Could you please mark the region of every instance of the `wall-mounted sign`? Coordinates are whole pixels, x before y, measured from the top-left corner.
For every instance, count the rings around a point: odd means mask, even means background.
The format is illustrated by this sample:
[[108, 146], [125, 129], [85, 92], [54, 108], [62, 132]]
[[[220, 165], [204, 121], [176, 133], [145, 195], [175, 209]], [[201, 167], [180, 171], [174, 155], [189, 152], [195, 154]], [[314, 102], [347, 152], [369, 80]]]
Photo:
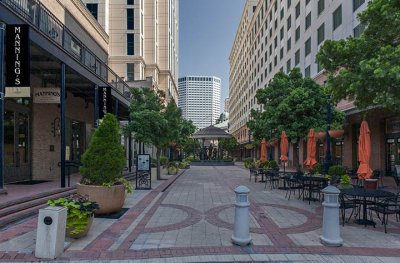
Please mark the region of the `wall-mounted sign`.
[[8, 97], [30, 97], [30, 52], [29, 25], [6, 25], [6, 73], [5, 96]]
[[33, 102], [36, 103], [60, 103], [60, 101], [61, 93], [60, 88], [35, 88], [33, 94]]
[[98, 99], [99, 97], [99, 104], [98, 102], [99, 108], [99, 118], [102, 119], [107, 113], [111, 113], [112, 111], [111, 107], [112, 107], [111, 87], [99, 87], [99, 94]]

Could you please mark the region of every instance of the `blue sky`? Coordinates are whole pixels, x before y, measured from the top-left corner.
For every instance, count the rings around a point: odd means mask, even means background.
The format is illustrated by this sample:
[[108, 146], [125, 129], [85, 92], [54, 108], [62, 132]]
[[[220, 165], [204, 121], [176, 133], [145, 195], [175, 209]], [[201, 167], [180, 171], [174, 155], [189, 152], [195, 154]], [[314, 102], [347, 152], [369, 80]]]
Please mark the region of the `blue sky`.
[[221, 78], [221, 106], [223, 110], [224, 100], [229, 95], [229, 56], [246, 0], [179, 0], [179, 31], [179, 77], [190, 75], [213, 75]]

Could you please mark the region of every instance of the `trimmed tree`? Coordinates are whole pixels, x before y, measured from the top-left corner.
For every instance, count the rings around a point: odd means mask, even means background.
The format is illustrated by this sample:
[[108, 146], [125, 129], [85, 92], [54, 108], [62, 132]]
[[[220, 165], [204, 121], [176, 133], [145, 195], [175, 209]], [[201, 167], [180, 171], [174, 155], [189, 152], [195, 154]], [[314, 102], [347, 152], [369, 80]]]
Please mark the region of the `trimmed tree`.
[[327, 82], [327, 86], [335, 101], [339, 101], [345, 99], [353, 101], [357, 108], [364, 109], [370, 106], [376, 106], [388, 109], [398, 113], [400, 112], [400, 18], [400, 1], [396, 0], [375, 0], [368, 3], [368, 8], [358, 15], [361, 24], [367, 26], [360, 38], [354, 38], [350, 36], [345, 40], [334, 41], [330, 40], [325, 41], [321, 47], [316, 57], [328, 74]]
[[78, 169], [82, 177], [82, 181], [86, 184], [98, 185], [111, 184], [115, 184], [122, 175], [122, 170], [126, 164], [126, 160], [124, 156], [124, 151], [120, 142], [120, 131], [118, 123], [114, 115], [110, 114], [106, 114], [98, 127], [95, 131], [92, 137], [88, 148], [82, 156], [82, 166]]
[[[264, 89], [258, 89], [256, 95], [258, 104], [264, 104], [264, 112], [252, 111], [252, 120], [247, 123], [248, 126], [259, 141], [263, 138], [269, 138], [270, 129], [276, 129], [275, 135], [285, 131], [289, 142], [294, 144], [296, 149], [300, 138], [305, 138], [311, 128], [323, 126], [326, 122], [326, 94], [323, 87], [310, 78], [303, 78], [299, 68], [294, 68], [288, 76], [282, 72], [277, 73], [271, 83]], [[333, 122], [342, 122], [345, 114], [333, 108], [331, 112], [331, 118]], [[296, 151], [293, 153], [294, 165], [297, 168], [299, 164], [299, 157]]]
[[233, 135], [232, 137], [223, 139], [221, 140], [221, 144], [222, 148], [228, 152], [228, 159], [229, 157], [229, 153], [233, 151], [237, 146], [237, 140]]

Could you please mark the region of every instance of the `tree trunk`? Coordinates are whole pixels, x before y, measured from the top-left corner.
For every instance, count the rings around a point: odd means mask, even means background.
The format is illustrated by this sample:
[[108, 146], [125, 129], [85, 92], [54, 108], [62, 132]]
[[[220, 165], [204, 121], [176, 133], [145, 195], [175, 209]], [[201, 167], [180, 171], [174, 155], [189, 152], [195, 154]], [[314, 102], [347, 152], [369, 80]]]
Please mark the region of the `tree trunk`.
[[159, 148], [157, 147], [156, 155], [157, 161], [157, 180], [160, 180], [161, 179], [160, 170], [160, 162], [161, 152], [161, 148]]

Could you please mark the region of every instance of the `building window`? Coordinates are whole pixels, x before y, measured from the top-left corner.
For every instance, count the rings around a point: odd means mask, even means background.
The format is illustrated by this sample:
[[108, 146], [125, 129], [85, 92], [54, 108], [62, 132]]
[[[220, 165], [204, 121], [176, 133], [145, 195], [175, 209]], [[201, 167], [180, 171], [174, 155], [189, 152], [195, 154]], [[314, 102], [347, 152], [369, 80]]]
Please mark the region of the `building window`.
[[287, 20], [287, 29], [288, 31], [291, 27], [291, 15], [290, 15]]
[[130, 30], [134, 30], [134, 9], [130, 8], [128, 9], [127, 10], [127, 29]]
[[269, 65], [269, 72], [272, 72], [272, 61]]
[[274, 40], [274, 48], [277, 48], [277, 37], [275, 37]]
[[353, 0], [353, 12], [357, 10], [361, 5], [365, 3], [365, 0]]
[[305, 68], [305, 77], [308, 78], [309, 78], [311, 74], [309, 73], [311, 73], [310, 70], [310, 66], [309, 66]]
[[297, 66], [300, 62], [300, 49], [298, 49], [295, 54], [295, 66]]
[[284, 16], [284, 8], [282, 8], [280, 12], [280, 20], [282, 20]]
[[269, 47], [269, 54], [272, 55], [272, 43]]
[[311, 1], [310, 0], [306, 0], [306, 5], [309, 5], [307, 4]]
[[318, 15], [320, 15], [321, 11], [322, 13], [325, 7], [325, 0], [318, 0]]
[[333, 30], [334, 30], [342, 24], [342, 7], [341, 5], [334, 11], [333, 16]]
[[280, 31], [280, 39], [281, 41], [284, 37], [284, 27], [282, 27]]
[[295, 9], [295, 13], [296, 19], [300, 16], [300, 2], [296, 5]]
[[127, 34], [127, 55], [134, 55], [134, 34]]
[[284, 50], [283, 46], [280, 50], [280, 60], [283, 58], [284, 54]]
[[274, 29], [277, 29], [278, 24], [278, 20], [276, 18], [274, 24]]
[[127, 81], [134, 81], [134, 63], [127, 63]]
[[274, 66], [277, 66], [277, 56], [275, 56], [274, 59]]
[[318, 46], [322, 41], [324, 41], [325, 28], [324, 23], [318, 28], [317, 33], [317, 42]]
[[291, 39], [290, 37], [287, 41], [287, 50], [288, 52], [291, 48]]
[[277, 2], [275, 2], [274, 7], [274, 12], [278, 11], [277, 10]]
[[306, 30], [311, 26], [311, 12], [306, 16], [305, 20], [305, 24]]
[[87, 8], [96, 20], [98, 19], [98, 4], [96, 3], [90, 3], [86, 4], [86, 6]]
[[287, 7], [288, 9], [291, 5], [291, 0], [287, 0]]
[[305, 57], [311, 53], [311, 36], [305, 43]]
[[272, 28], [270, 28], [269, 35], [270, 39], [272, 36]]
[[287, 74], [290, 72], [291, 68], [291, 60], [289, 59], [286, 64], [287, 70]]
[[127, 5], [134, 5], [134, 0], [127, 0]]
[[300, 38], [300, 25], [296, 28], [295, 35], [295, 41], [298, 41]]
[[359, 25], [355, 27], [353, 31], [354, 37], [355, 38], [359, 38], [363, 32], [365, 28], [365, 25], [361, 24], [359, 24]]

